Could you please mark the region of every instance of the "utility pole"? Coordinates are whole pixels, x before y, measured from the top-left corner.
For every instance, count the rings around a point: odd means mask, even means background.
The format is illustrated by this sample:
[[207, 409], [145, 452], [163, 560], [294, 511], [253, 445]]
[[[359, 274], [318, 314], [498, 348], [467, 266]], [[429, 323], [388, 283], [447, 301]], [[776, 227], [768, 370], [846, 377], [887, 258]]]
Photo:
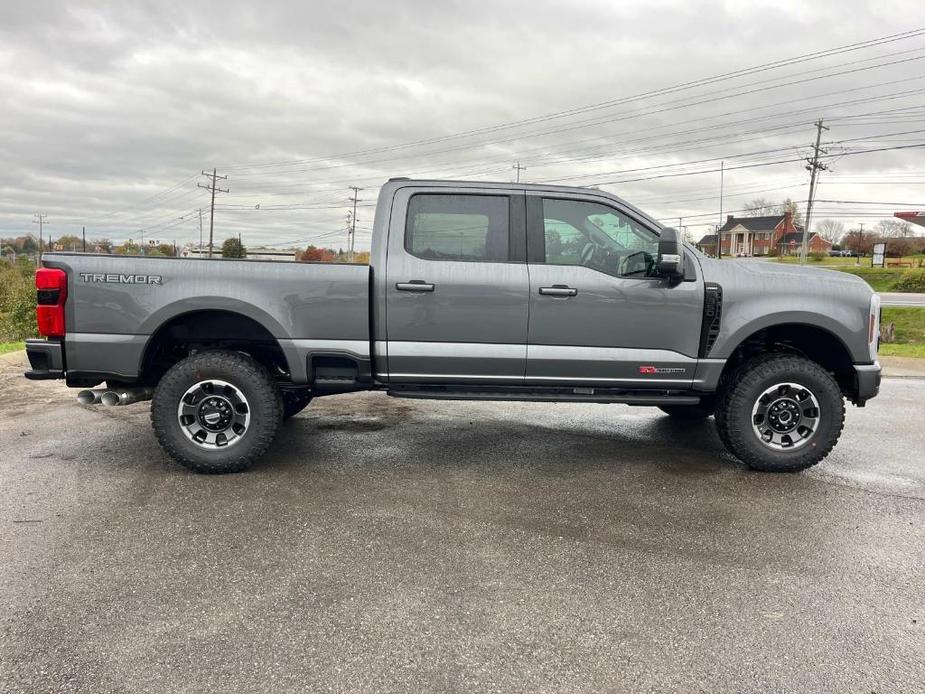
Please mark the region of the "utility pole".
[[85, 226], [82, 226], [82, 252], [86, 253], [86, 241]]
[[202, 210], [200, 207], [198, 211], [199, 213], [199, 252], [198, 257], [200, 258], [202, 257], [203, 239], [202, 214]]
[[800, 261], [801, 264], [805, 264], [807, 259], [808, 243], [815, 189], [819, 171], [826, 170], [827, 166], [820, 161], [820, 154], [824, 154], [827, 152], [821, 149], [820, 145], [821, 141], [821, 135], [823, 130], [829, 131], [829, 128], [823, 125], [823, 120], [821, 118], [814, 123], [817, 129], [817, 134], [814, 146], [814, 152], [812, 158], [807, 160], [807, 165], [805, 168], [811, 172], [810, 184], [807, 205], [807, 210], [802, 239]]
[[46, 222], [47, 224], [47, 215], [43, 213], [35, 213], [34, 216], [33, 223], [39, 224], [39, 251], [38, 255], [39, 259], [39, 264], [41, 263], [43, 251], [43, 227]]
[[350, 210], [347, 210], [345, 217], [345, 228], [347, 239], [347, 244], [346, 242], [348, 257], [348, 263], [350, 259], [349, 256], [349, 251], [351, 246], [352, 230], [352, 214]]
[[217, 180], [227, 180], [227, 176], [218, 176], [215, 167], [212, 172], [202, 171], [202, 175], [207, 176], [211, 176], [211, 184], [205, 185], [201, 183], [197, 183], [198, 187], [211, 191], [210, 220], [209, 251], [208, 255], [211, 259], [213, 252], [214, 209], [215, 201], [215, 196], [216, 192], [228, 193], [229, 189], [225, 189], [217, 188]]
[[720, 230], [724, 224], [723, 216], [724, 180], [724, 161], [721, 161], [720, 178], [720, 197], [719, 199], [720, 215], [719, 225], [716, 232], [716, 244], [717, 254], [716, 252], [717, 259], [721, 259], [721, 234]]
[[516, 182], [519, 183], [520, 181], [520, 175], [521, 171], [526, 171], [527, 167], [521, 165], [518, 160], [512, 167], [516, 172]]
[[144, 237], [144, 229], [139, 229], [139, 231], [141, 238], [140, 254], [143, 256], [146, 255]]
[[348, 243], [348, 261], [352, 263], [354, 258], [354, 251], [356, 224], [356, 210], [358, 199], [358, 192], [364, 188], [353, 186], [348, 187], [354, 192], [349, 200], [353, 203], [352, 215], [350, 219], [350, 229]]
[[863, 243], [863, 229], [864, 223], [859, 223], [858, 239], [857, 254], [857, 265], [860, 266], [861, 251]]

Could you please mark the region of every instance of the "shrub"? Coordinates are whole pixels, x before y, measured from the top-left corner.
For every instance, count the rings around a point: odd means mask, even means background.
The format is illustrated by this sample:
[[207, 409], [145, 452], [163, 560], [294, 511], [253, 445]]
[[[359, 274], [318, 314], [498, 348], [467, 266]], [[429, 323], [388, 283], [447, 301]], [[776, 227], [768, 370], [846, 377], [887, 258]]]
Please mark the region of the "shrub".
[[30, 263], [21, 261], [14, 264], [0, 263], [0, 342], [13, 342], [37, 335], [37, 328], [35, 320], [36, 294], [34, 283], [34, 266]]
[[925, 270], [917, 269], [909, 270], [903, 273], [898, 281], [894, 285], [893, 289], [897, 291], [914, 292], [925, 292]]
[[815, 251], [809, 254], [810, 260], [813, 262], [821, 262], [827, 255], [823, 252], [819, 251]]

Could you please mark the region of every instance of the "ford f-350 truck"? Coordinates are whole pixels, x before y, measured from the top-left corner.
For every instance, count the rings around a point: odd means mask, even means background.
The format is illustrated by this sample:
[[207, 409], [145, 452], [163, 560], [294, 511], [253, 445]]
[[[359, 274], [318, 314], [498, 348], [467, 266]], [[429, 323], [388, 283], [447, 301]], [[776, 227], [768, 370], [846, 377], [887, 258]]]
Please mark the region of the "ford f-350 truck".
[[360, 390], [383, 390], [390, 396], [425, 399], [619, 403], [656, 407], [680, 421], [714, 417], [719, 435], [728, 450], [751, 469], [795, 472], [819, 462], [835, 446], [843, 427], [846, 399], [861, 407], [879, 391], [879, 299], [861, 279], [839, 272], [754, 261], [710, 260], [640, 210], [605, 191], [540, 185], [393, 179], [382, 186], [376, 211], [369, 266], [266, 261], [157, 258], [48, 253], [37, 273], [39, 339], [28, 340], [29, 379], [61, 378], [80, 391], [79, 402], [116, 405], [151, 399], [151, 419], [157, 440], [169, 455], [195, 472], [244, 471], [270, 446], [281, 423], [317, 397]]

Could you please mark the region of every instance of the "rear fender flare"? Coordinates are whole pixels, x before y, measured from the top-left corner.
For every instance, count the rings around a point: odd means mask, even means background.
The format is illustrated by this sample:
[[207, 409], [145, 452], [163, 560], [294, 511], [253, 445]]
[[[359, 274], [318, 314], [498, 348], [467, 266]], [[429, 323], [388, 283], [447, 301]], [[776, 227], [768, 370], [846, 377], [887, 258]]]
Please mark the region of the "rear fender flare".
[[187, 298], [164, 307], [148, 316], [140, 328], [140, 333], [149, 336], [139, 357], [138, 370], [139, 374], [152, 343], [159, 330], [171, 321], [189, 314], [212, 311], [219, 311], [237, 314], [253, 320], [267, 330], [273, 336], [284, 355], [293, 383], [307, 383], [307, 370], [298, 353], [279, 321], [266, 311], [252, 304], [231, 298], [218, 296], [201, 296]]

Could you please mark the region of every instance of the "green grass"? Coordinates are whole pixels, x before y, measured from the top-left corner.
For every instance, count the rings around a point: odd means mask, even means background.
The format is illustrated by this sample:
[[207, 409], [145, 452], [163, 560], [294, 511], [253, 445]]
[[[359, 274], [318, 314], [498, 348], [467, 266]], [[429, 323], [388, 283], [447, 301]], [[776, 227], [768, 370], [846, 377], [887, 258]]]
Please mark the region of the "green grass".
[[[831, 257], [827, 256], [817, 261], [810, 258], [806, 261], [808, 266], [845, 266], [856, 267], [858, 258], [840, 257]], [[773, 259], [776, 262], [788, 264], [799, 264], [799, 256], [781, 256]], [[861, 266], [870, 265], [870, 258], [861, 258]]]
[[891, 322], [895, 324], [895, 335], [896, 343], [917, 344], [925, 345], [925, 308], [915, 307], [882, 307], [881, 325], [885, 325]]
[[855, 275], [865, 280], [875, 292], [892, 292], [897, 281], [902, 277], [903, 269], [894, 269], [862, 267], [860, 268], [831, 268], [833, 269]]
[[881, 342], [879, 353], [884, 356], [895, 356], [925, 358], [925, 308], [911, 307], [883, 307], [882, 312], [881, 325], [885, 326], [891, 322], [895, 324], [895, 342], [891, 343]]
[[0, 354], [16, 351], [23, 350], [24, 348], [24, 342], [6, 342], [4, 343], [0, 343]]
[[920, 358], [925, 359], [925, 344], [910, 344], [888, 343], [882, 343], [879, 350], [879, 356], [886, 356]]

